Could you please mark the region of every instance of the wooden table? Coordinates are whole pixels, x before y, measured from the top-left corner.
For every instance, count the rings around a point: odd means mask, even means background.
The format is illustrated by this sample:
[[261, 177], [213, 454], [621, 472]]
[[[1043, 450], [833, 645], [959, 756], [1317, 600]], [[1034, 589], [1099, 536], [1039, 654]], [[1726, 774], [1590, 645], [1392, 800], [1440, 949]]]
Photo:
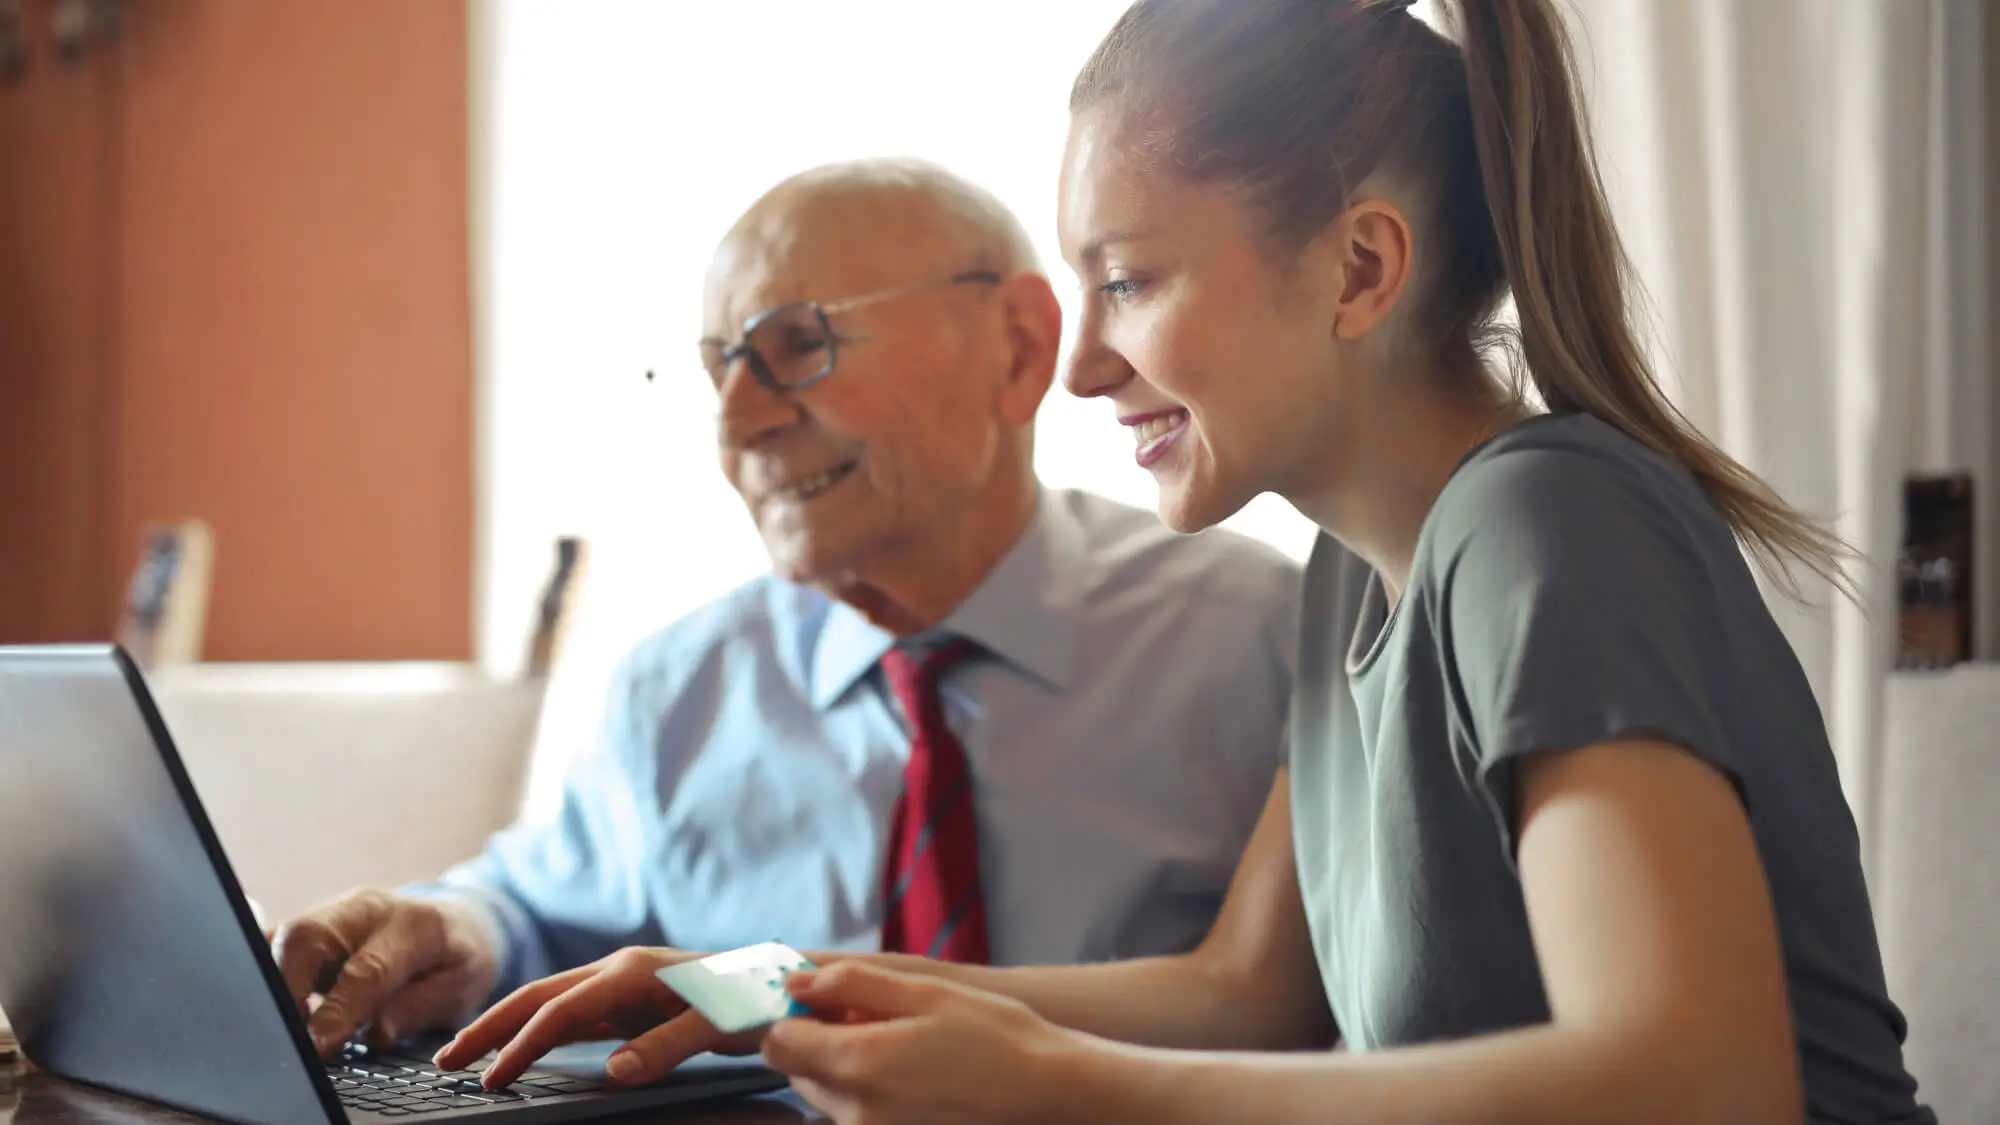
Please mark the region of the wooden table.
[[[208, 1119], [96, 1090], [46, 1075], [36, 1074], [19, 1065], [0, 1064], [0, 1125], [204, 1125]], [[737, 1099], [706, 1106], [668, 1109], [604, 1119], [624, 1125], [824, 1125], [828, 1120], [788, 1093], [755, 1098]]]

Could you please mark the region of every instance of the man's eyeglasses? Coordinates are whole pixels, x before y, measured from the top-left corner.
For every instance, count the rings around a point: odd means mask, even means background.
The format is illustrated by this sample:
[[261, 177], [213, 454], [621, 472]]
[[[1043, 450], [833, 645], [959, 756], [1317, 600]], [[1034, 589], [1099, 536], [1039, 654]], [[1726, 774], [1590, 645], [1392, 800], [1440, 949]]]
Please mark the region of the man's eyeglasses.
[[1003, 279], [997, 271], [969, 270], [943, 278], [828, 302], [798, 301], [766, 310], [749, 318], [743, 325], [741, 339], [733, 344], [711, 337], [700, 342], [701, 360], [713, 384], [720, 388], [730, 364], [741, 358], [761, 384], [778, 393], [796, 390], [823, 379], [835, 369], [842, 340], [832, 330], [828, 317], [940, 287], [971, 284], [998, 285]]

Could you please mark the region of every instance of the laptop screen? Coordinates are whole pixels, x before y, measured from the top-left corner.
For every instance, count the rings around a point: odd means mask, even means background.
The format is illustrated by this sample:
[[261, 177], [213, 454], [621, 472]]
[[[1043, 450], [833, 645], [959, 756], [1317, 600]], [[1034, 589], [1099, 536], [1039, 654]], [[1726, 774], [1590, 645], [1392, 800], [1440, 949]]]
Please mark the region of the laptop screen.
[[30, 1057], [55, 1074], [254, 1125], [300, 1125], [336, 1119], [321, 1096], [332, 1097], [253, 921], [138, 676], [123, 654], [109, 648], [0, 650], [0, 1001]]

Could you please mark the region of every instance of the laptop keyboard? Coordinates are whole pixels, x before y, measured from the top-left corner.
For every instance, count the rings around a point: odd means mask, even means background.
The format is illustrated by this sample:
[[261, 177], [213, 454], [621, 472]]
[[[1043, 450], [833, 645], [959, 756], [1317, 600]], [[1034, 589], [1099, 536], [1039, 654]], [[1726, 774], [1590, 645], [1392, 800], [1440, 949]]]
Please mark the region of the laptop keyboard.
[[358, 1044], [350, 1044], [326, 1066], [341, 1105], [388, 1116], [418, 1115], [449, 1109], [532, 1100], [601, 1089], [603, 1084], [577, 1077], [530, 1071], [513, 1085], [495, 1091], [481, 1087], [478, 1072], [469, 1070], [442, 1071], [420, 1057], [378, 1053]]

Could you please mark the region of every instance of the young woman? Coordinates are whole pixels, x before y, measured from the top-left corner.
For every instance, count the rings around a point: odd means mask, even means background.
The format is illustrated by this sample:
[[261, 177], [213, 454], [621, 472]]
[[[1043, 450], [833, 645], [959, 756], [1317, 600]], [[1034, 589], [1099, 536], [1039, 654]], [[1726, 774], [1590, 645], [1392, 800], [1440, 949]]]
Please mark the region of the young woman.
[[[1886, 994], [1855, 838], [1817, 707], [1744, 558], [1838, 575], [1838, 544], [1687, 426], [1656, 389], [1627, 319], [1623, 263], [1579, 117], [1565, 32], [1549, 0], [1449, 0], [1458, 46], [1390, 0], [1140, 0], [1113, 30], [1076, 82], [1062, 203], [1064, 251], [1090, 291], [1068, 386], [1112, 401], [1159, 485], [1161, 515], [1179, 530], [1213, 525], [1265, 490], [1283, 495], [1326, 531], [1310, 565], [1290, 755], [1213, 935], [1189, 955], [1113, 965], [1002, 970], [879, 956], [839, 957], [789, 987], [823, 1017], [780, 1022], [761, 1046], [806, 1097], [840, 1122], [1659, 1123], [1930, 1122], [1899, 1057], [1904, 1022]], [[564, 1039], [636, 1032], [618, 1072], [646, 1079], [717, 1040], [650, 976], [683, 953], [637, 950], [522, 990], [465, 1031], [440, 1060], [456, 1066], [503, 1042], [495, 1083]], [[1481, 362], [1510, 296], [1534, 409]]]

